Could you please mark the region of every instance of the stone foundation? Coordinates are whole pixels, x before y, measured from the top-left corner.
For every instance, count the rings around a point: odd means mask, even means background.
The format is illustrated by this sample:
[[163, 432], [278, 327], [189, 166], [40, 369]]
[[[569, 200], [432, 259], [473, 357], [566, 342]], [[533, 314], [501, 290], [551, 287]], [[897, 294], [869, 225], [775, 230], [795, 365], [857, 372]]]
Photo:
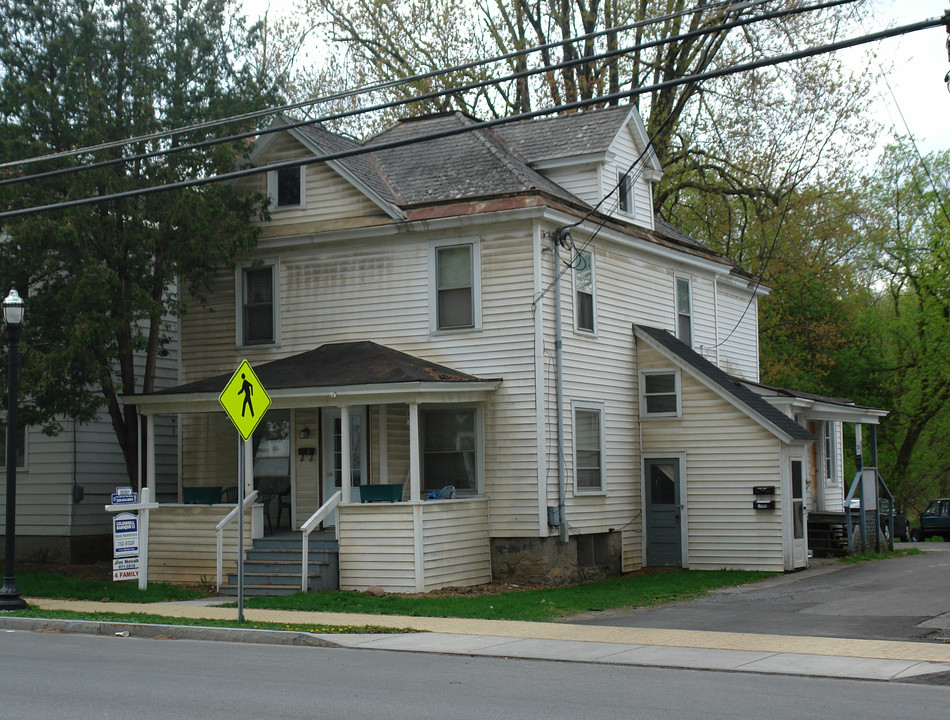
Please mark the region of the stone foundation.
[[569, 536], [568, 543], [562, 543], [557, 536], [528, 538], [491, 538], [492, 577], [494, 581], [521, 584], [563, 585], [596, 579], [620, 576], [622, 566], [622, 545], [620, 532]]

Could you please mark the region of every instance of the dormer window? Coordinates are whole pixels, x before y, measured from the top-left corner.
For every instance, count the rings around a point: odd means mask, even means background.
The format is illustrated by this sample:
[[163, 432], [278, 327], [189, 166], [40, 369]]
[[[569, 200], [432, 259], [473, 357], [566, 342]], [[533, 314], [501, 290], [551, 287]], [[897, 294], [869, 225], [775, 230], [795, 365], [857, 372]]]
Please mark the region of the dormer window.
[[618, 196], [619, 210], [624, 213], [631, 214], [633, 210], [632, 199], [632, 183], [629, 174], [624, 173], [620, 173], [618, 181]]
[[276, 209], [291, 208], [302, 208], [304, 204], [305, 193], [304, 178], [304, 166], [295, 166], [276, 170], [268, 172], [268, 193], [271, 199], [272, 207]]

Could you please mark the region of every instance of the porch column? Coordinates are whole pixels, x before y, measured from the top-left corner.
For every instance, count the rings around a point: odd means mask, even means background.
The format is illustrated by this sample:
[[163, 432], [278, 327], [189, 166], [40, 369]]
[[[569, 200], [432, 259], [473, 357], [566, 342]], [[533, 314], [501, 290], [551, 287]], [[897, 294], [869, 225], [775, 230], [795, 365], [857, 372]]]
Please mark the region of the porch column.
[[379, 448], [379, 470], [380, 482], [386, 484], [389, 482], [388, 473], [388, 405], [383, 404], [379, 406], [379, 414], [380, 416], [378, 438]]
[[350, 430], [349, 406], [341, 406], [341, 503], [350, 503], [351, 473], [352, 467], [351, 463]]
[[146, 475], [144, 485], [151, 489], [151, 494], [154, 499], [155, 495], [155, 468], [156, 464], [155, 447], [155, 416], [150, 414], [146, 416], [146, 466], [145, 471]]
[[419, 416], [418, 403], [409, 403], [409, 463], [410, 501], [417, 501], [421, 499], [421, 485]]

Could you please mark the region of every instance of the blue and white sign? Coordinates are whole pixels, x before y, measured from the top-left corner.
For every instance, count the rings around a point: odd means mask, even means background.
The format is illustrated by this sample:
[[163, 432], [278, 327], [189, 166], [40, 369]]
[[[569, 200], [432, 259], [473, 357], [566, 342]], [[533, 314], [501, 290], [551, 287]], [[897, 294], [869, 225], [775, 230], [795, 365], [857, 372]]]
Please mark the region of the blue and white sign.
[[123, 487], [117, 487], [116, 492], [111, 495], [111, 501], [113, 505], [120, 504], [138, 503], [138, 493], [133, 491], [131, 486], [125, 486]]
[[117, 514], [113, 519], [114, 558], [139, 556], [139, 543], [138, 520], [137, 516], [130, 513], [125, 512]]

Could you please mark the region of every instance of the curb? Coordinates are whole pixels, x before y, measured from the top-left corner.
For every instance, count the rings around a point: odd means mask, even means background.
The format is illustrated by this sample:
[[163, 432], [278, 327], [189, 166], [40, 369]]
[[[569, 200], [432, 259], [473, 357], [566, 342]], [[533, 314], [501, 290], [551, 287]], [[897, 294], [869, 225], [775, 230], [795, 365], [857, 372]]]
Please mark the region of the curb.
[[211, 640], [223, 642], [256, 643], [261, 644], [341, 648], [347, 646], [325, 639], [320, 635], [300, 631], [234, 628], [221, 628], [205, 626], [189, 626], [97, 621], [10, 617], [0, 617], [0, 630], [48, 633], [70, 633], [122, 637], [133, 637], [170, 640]]

